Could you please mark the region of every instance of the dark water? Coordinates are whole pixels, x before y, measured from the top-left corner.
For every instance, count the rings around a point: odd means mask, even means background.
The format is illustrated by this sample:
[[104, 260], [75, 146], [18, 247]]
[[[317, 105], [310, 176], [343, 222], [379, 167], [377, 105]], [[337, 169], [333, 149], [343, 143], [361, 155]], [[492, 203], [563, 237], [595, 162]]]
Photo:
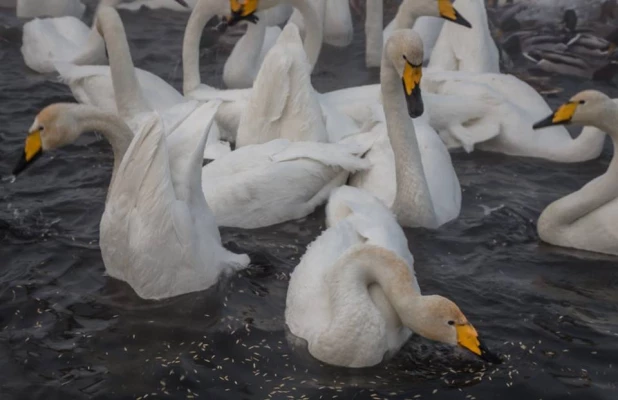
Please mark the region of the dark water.
[[[534, 223], [546, 204], [578, 188], [606, 169], [612, 149], [608, 147], [601, 159], [577, 165], [561, 165], [539, 160], [484, 153], [452, 155], [463, 189], [463, 208], [460, 218], [437, 231], [407, 230], [420, 284], [426, 294], [443, 294], [457, 302], [493, 350], [502, 354], [505, 362], [498, 366], [484, 364], [452, 348], [414, 337], [395, 358], [373, 369], [349, 370], [323, 366], [287, 341], [283, 316], [289, 275], [309, 244], [323, 228], [323, 209], [305, 219], [259, 230], [223, 229], [223, 242], [230, 249], [250, 253], [254, 266], [208, 291], [159, 302], [140, 301], [127, 285], [106, 277], [98, 245], [98, 226], [111, 171], [112, 153], [102, 138], [86, 134], [76, 144], [43, 156], [37, 164], [13, 183], [8, 176], [22, 147], [24, 136], [38, 110], [49, 103], [72, 100], [67, 87], [26, 70], [19, 51], [19, 32], [3, 29], [0, 44], [0, 399], [79, 399], [194, 398], [215, 399], [316, 398], [553, 399], [617, 399], [618, 393], [618, 265], [616, 258], [562, 250], [539, 243]], [[123, 14], [137, 66], [151, 71], [180, 87], [180, 48], [186, 15], [159, 13]], [[365, 71], [362, 36], [357, 32], [357, 41], [348, 49], [325, 48], [313, 82], [322, 91], [377, 81], [377, 73]], [[230, 49], [220, 45], [204, 50], [201, 75], [207, 83], [219, 85], [222, 65]], [[549, 99], [552, 106], [590, 83], [555, 79], [553, 83], [565, 88], [563, 97]], [[17, 21], [4, 11], [0, 24], [17, 25]], [[618, 97], [618, 89], [603, 87], [614, 97]]]

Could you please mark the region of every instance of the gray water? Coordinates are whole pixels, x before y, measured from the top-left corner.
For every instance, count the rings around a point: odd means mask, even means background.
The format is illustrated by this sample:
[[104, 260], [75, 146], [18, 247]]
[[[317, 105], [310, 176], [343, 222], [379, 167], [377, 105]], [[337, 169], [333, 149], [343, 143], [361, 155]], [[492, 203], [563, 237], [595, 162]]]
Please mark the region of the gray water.
[[[98, 243], [98, 228], [112, 165], [111, 147], [98, 135], [85, 135], [75, 144], [45, 155], [13, 183], [9, 174], [21, 152], [26, 131], [40, 108], [55, 102], [73, 100], [65, 85], [27, 70], [19, 51], [20, 30], [3, 28], [0, 33], [0, 399], [112, 399], [160, 398], [245, 399], [285, 398], [532, 399], [616, 399], [618, 394], [618, 265], [614, 257], [565, 250], [540, 243], [535, 227], [539, 213], [552, 201], [575, 190], [606, 170], [612, 151], [610, 143], [600, 159], [570, 166], [534, 159], [479, 152], [453, 154], [453, 161], [464, 191], [461, 217], [437, 230], [406, 229], [420, 284], [426, 294], [442, 294], [456, 301], [490, 347], [505, 360], [501, 365], [486, 364], [456, 349], [413, 336], [395, 358], [371, 369], [351, 370], [324, 366], [288, 340], [283, 317], [289, 276], [308, 245], [324, 228], [322, 208], [305, 219], [258, 230], [222, 229], [223, 245], [235, 251], [249, 253], [253, 261], [251, 268], [207, 291], [158, 302], [141, 301], [126, 284], [105, 276]], [[181, 88], [180, 48], [187, 14], [151, 13], [122, 13], [136, 66], [153, 72]], [[356, 40], [348, 49], [325, 48], [313, 79], [319, 92], [379, 81], [377, 71], [365, 70], [362, 24], [357, 21]], [[203, 81], [221, 87], [222, 66], [231, 48], [217, 44], [204, 49], [201, 65]], [[565, 89], [560, 96], [547, 99], [553, 107], [580, 89], [594, 87], [618, 98], [617, 88], [582, 81], [553, 78], [552, 83]], [[0, 25], [20, 26], [9, 11], [0, 11]]]

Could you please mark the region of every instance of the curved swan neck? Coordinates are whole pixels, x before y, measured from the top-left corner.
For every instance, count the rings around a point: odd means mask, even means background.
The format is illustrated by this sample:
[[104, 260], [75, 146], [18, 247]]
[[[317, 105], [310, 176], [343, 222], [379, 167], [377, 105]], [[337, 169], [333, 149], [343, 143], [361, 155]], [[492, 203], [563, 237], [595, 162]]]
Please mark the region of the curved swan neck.
[[418, 226], [433, 228], [438, 225], [425, 176], [413, 122], [408, 113], [401, 80], [397, 72], [384, 51], [380, 75], [383, 104], [388, 134], [394, 154], [396, 172], [396, 194], [392, 209], [401, 225], [409, 227]]
[[412, 28], [419, 16], [419, 14], [417, 11], [418, 4], [418, 0], [404, 0], [399, 7], [395, 17], [395, 21], [394, 30], [405, 29]]
[[614, 199], [618, 197], [618, 156], [617, 152], [618, 146], [618, 106], [611, 101], [593, 122], [595, 127], [609, 134], [613, 142], [614, 152], [611, 161], [605, 174], [593, 180], [578, 191], [556, 201], [548, 206], [539, 217], [538, 228], [540, 235], [545, 237], [552, 236], [560, 226], [569, 225], [591, 213]]
[[323, 29], [322, 22], [315, 7], [311, 5], [310, 0], [283, 0], [287, 3], [298, 9], [304, 20], [306, 33], [304, 41], [304, 46], [307, 57], [313, 69], [317, 62], [321, 49], [323, 38]]
[[[371, 301], [368, 289], [371, 285], [375, 284], [379, 286], [404, 325], [419, 334], [424, 335], [425, 322], [430, 314], [424, 304], [424, 298], [419, 291], [415, 276], [410, 270], [404, 261], [392, 252], [378, 246], [370, 245], [360, 245], [349, 250], [333, 267], [326, 280], [329, 290], [335, 323], [331, 324], [331, 329], [336, 329], [341, 326], [347, 329], [350, 325], [350, 318], [354, 318], [360, 301]], [[345, 324], [336, 323], [337, 318], [346, 320]]]
[[366, 5], [365, 33], [366, 39], [366, 65], [372, 67], [379, 67], [381, 62], [383, 42], [383, 0], [367, 0]]
[[196, 5], [191, 14], [186, 27], [183, 42], [182, 54], [183, 68], [183, 94], [186, 95], [197, 88], [201, 84], [201, 80], [199, 68], [199, 58], [201, 34], [208, 21], [217, 14], [211, 0], [199, 0]]
[[129, 118], [141, 112], [145, 112], [150, 111], [144, 98], [137, 78], [128, 43], [124, 27], [119, 15], [114, 9], [107, 7], [101, 7], [97, 17], [97, 27], [101, 32], [105, 41], [108, 52], [112, 80], [117, 108], [119, 115], [124, 118]]

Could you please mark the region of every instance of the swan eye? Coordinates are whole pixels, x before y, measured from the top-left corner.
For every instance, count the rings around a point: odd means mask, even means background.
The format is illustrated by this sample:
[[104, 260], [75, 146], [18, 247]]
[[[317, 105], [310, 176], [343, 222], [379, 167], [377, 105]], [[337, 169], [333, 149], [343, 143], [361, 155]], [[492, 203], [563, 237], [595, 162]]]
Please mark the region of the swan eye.
[[450, 320], [449, 322], [448, 320], [448, 325], [452, 325], [451, 326], [455, 324], [456, 323], [452, 320]]

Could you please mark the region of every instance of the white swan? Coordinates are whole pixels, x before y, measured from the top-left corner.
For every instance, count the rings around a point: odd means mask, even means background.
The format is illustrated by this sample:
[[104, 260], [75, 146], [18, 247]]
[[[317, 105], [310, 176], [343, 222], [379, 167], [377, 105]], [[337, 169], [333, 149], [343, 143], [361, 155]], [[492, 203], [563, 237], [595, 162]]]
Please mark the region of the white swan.
[[538, 221], [537, 227], [540, 238], [544, 241], [555, 245], [608, 254], [618, 255], [618, 158], [615, 153], [618, 148], [618, 101], [611, 99], [601, 92], [589, 90], [577, 94], [548, 117], [534, 125], [535, 129], [561, 124], [575, 123], [585, 125], [592, 125], [608, 133], [612, 140], [614, 148], [614, 154], [606, 172], [593, 180], [577, 191], [550, 204], [542, 213]]
[[500, 73], [498, 49], [490, 33], [484, 0], [456, 0], [452, 5], [464, 14], [473, 27], [469, 29], [455, 24], [445, 24], [436, 42], [429, 61], [428, 69], [473, 72]]
[[422, 295], [415, 276], [413, 257], [409, 250], [405, 235], [392, 214], [381, 202], [364, 191], [347, 186], [334, 190], [327, 205], [328, 227], [309, 247], [291, 276], [286, 301], [285, 320], [292, 334], [307, 341], [310, 354], [324, 363], [353, 368], [372, 366], [395, 354], [414, 332], [429, 339], [463, 347], [473, 353], [489, 360], [491, 356], [480, 342], [476, 331], [453, 301], [437, 295]]
[[380, 67], [383, 46], [393, 32], [399, 29], [408, 29], [414, 27], [419, 20], [419, 25], [415, 28], [422, 36], [426, 57], [431, 53], [431, 46], [441, 27], [439, 20], [420, 23], [420, 16], [437, 17], [458, 23], [469, 28], [470, 25], [448, 0], [404, 0], [401, 4], [395, 17], [383, 31], [383, 4], [375, 0], [367, 0], [367, 9], [365, 25], [366, 43], [366, 62], [368, 67]]
[[[104, 44], [95, 29], [91, 29], [75, 16], [64, 16], [66, 17], [37, 19], [27, 22], [23, 27], [22, 44], [21, 51], [26, 65], [33, 70], [42, 73], [52, 73], [57, 71], [55, 63], [73, 63], [79, 65], [95, 65], [104, 63], [106, 59]], [[105, 6], [115, 6], [122, 0], [100, 0], [98, 7]], [[169, 0], [184, 8], [180, 3], [184, 3], [184, 0]], [[48, 0], [44, 0], [43, 4], [47, 4]], [[150, 3], [154, 0], [144, 0]]]
[[47, 0], [43, 1], [39, 0], [17, 0], [16, 9], [16, 13], [17, 17], [22, 18], [53, 17], [58, 17], [69, 16], [77, 18], [81, 18], [85, 10], [85, 5], [79, 0]]
[[274, 45], [282, 30], [277, 25], [285, 22], [291, 13], [291, 8], [283, 4], [262, 12], [258, 13], [259, 21], [256, 23], [247, 22], [247, 29], [244, 35], [237, 41], [224, 65], [223, 76], [223, 80], [227, 88], [234, 89], [251, 88], [262, 63], [268, 52]]
[[606, 134], [595, 127], [586, 127], [576, 139], [572, 139], [568, 131], [562, 126], [555, 126], [540, 132], [535, 132], [532, 128], [533, 123], [551, 111], [544, 99], [529, 85], [515, 77], [507, 74], [473, 73], [453, 71], [431, 72], [424, 75], [421, 87], [428, 92], [443, 95], [458, 95], [463, 93], [467, 96], [487, 98], [484, 116], [476, 121], [470, 121], [465, 131], [447, 130], [439, 132], [449, 147], [464, 147], [468, 152], [475, 148], [487, 151], [498, 152], [510, 155], [542, 158], [558, 162], [579, 162], [597, 158], [601, 153]]
[[[421, 38], [412, 30], [398, 30], [391, 35], [385, 47], [381, 69], [381, 87], [384, 116], [376, 118], [386, 122], [377, 125], [373, 130], [379, 137], [365, 157], [373, 164], [371, 168], [356, 174], [350, 180], [351, 185], [365, 189], [381, 199], [387, 206], [392, 208], [403, 226], [421, 226], [431, 228], [436, 228], [458, 216], [461, 208], [461, 188], [448, 151], [435, 131], [430, 126], [427, 117], [419, 118], [423, 111], [423, 101], [420, 94], [421, 67], [423, 58]], [[404, 87], [400, 84], [404, 78]], [[414, 122], [409, 117], [416, 118]]]
[[[146, 71], [134, 68], [130, 54], [124, 28], [117, 12], [106, 6], [100, 6], [95, 21], [95, 32], [99, 35], [105, 35], [105, 41], [102, 40], [102, 45], [107, 47], [110, 58], [110, 66], [76, 65], [69, 63], [56, 62], [55, 64], [61, 78], [70, 88], [75, 98], [81, 103], [93, 106], [111, 112], [124, 112], [123, 107], [117, 104], [112, 77], [112, 69], [136, 75], [148, 108], [162, 113], [179, 104], [186, 102], [183, 96], [170, 85], [157, 76]], [[115, 54], [113, 61], [111, 52]]]
[[254, 0], [242, 3], [237, 0], [230, 0], [230, 5], [231, 15], [228, 19], [228, 24], [233, 25], [244, 20], [255, 22], [255, 14], [259, 11], [264, 11], [282, 5], [290, 5], [302, 15], [308, 30], [304, 40], [305, 51], [312, 68], [315, 66], [321, 49], [323, 37], [323, 28], [318, 13], [312, 4], [311, 0]]
[[[348, 1], [334, 0], [311, 0], [314, 6], [320, 20], [323, 30], [323, 42], [333, 46], [342, 47], [346, 47], [352, 42], [354, 33], [350, 6]], [[305, 31], [305, 24], [301, 12], [296, 8], [291, 17], [289, 22], [296, 24], [304, 36]]]
[[134, 138], [131, 129], [116, 116], [89, 106], [70, 104], [53, 104], [38, 114], [29, 132], [22, 157], [14, 172], [19, 173], [36, 159], [41, 152], [51, 150], [73, 142], [82, 132], [93, 131], [101, 132], [109, 141], [114, 151], [114, 168], [100, 227], [100, 246], [107, 273], [114, 278], [127, 282], [141, 298], [160, 299], [206, 289], [216, 283], [222, 274], [246, 267], [250, 261], [246, 255], [233, 254], [222, 247], [219, 232], [200, 188], [202, 153], [206, 138], [207, 120], [212, 121], [217, 106], [214, 102], [209, 113], [203, 113], [205, 123], [203, 131], [176, 130], [166, 141], [163, 123], [156, 114], [151, 113]]
[[[252, 144], [261, 144], [275, 139], [282, 138], [297, 141], [325, 142], [329, 140], [319, 102], [311, 84], [311, 68], [304, 51], [298, 28], [293, 24], [288, 24], [265, 59], [242, 113], [236, 137], [236, 148]], [[272, 92], [276, 87], [276, 93]]]

